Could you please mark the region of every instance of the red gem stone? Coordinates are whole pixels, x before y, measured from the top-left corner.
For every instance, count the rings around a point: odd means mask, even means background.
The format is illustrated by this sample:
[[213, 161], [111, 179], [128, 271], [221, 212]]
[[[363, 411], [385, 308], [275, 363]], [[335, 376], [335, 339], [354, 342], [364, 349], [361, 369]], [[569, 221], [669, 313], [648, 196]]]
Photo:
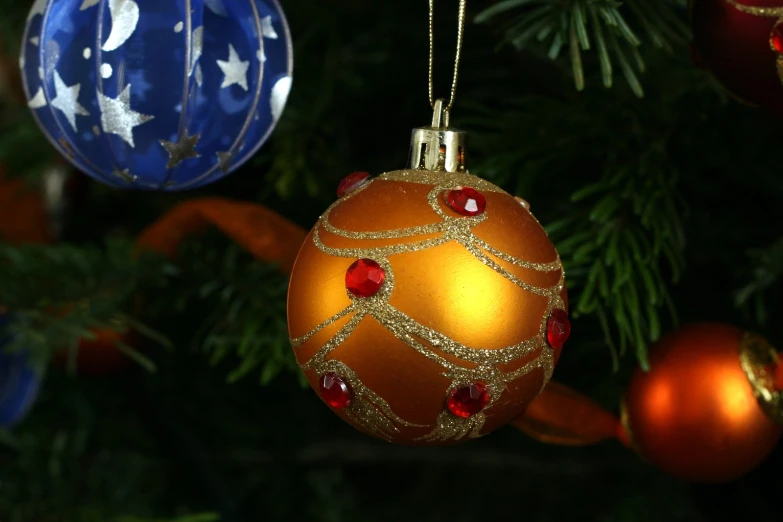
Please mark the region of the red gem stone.
[[783, 23], [774, 27], [771, 37], [771, 43], [774, 50], [783, 55]]
[[369, 259], [359, 259], [352, 264], [347, 270], [345, 278], [345, 283], [346, 287], [350, 293], [357, 297], [370, 297], [376, 294], [382, 286], [385, 280], [385, 273], [382, 267], [376, 261]]
[[450, 412], [456, 416], [463, 418], [467, 418], [480, 412], [486, 405], [489, 400], [489, 391], [486, 385], [480, 382], [474, 382], [472, 384], [452, 389], [447, 400], [447, 406]]
[[354, 191], [366, 183], [370, 179], [370, 174], [366, 172], [356, 172], [347, 176], [340, 181], [337, 192], [338, 197], [342, 197], [349, 193]]
[[486, 208], [486, 198], [478, 191], [469, 187], [462, 187], [451, 190], [447, 193], [446, 198], [448, 205], [458, 213], [469, 216], [474, 216], [483, 213]]
[[547, 337], [548, 343], [552, 348], [559, 349], [563, 347], [570, 334], [571, 328], [567, 313], [561, 309], [556, 309], [551, 312], [547, 322]]
[[352, 390], [346, 381], [341, 377], [335, 373], [329, 372], [320, 377], [320, 384], [321, 396], [326, 403], [333, 408], [342, 409], [350, 405], [353, 397]]

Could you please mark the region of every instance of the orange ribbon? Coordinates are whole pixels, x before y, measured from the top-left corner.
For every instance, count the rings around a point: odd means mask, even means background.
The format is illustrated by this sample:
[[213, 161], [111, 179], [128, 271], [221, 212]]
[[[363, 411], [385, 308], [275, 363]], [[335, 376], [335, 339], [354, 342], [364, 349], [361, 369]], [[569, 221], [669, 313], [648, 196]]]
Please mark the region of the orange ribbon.
[[255, 204], [219, 198], [207, 198], [187, 201], [176, 206], [140, 234], [136, 242], [140, 248], [152, 250], [174, 258], [182, 240], [205, 230], [209, 224], [215, 226], [259, 260], [279, 264], [282, 270], [290, 271], [307, 231], [268, 208]]
[[0, 240], [10, 244], [35, 243], [45, 244], [51, 242], [52, 238], [49, 226], [49, 217], [44, 200], [36, 189], [29, 186], [21, 179], [9, 179], [5, 178], [0, 168]]
[[606, 439], [615, 438], [625, 441], [626, 437], [620, 419], [584, 395], [558, 382], [550, 381], [541, 393], [531, 403], [523, 416], [512, 422], [512, 426], [541, 442], [564, 445], [579, 446], [594, 444]]

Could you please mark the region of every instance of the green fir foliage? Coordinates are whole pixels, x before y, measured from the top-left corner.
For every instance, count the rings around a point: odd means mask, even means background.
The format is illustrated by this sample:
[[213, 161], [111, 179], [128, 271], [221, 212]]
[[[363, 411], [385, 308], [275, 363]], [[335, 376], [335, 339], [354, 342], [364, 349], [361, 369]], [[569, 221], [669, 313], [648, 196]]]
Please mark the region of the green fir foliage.
[[[294, 87], [279, 126], [254, 159], [229, 178], [191, 194], [121, 192], [76, 176], [87, 187], [66, 212], [61, 240], [52, 245], [9, 245], [0, 238], [0, 304], [10, 312], [4, 352], [26, 352], [45, 382], [29, 418], [11, 430], [0, 430], [0, 522], [228, 522], [294, 520], [321, 522], [455, 520], [705, 521], [777, 520], [779, 484], [756, 472], [735, 485], [695, 487], [665, 476], [616, 443], [574, 449], [541, 445], [508, 428], [458, 448], [397, 448], [356, 433], [323, 405], [305, 385], [290, 348], [285, 317], [288, 278], [278, 267], [256, 260], [214, 229], [186, 240], [172, 260], [137, 250], [134, 237], [178, 202], [208, 195], [262, 203], [307, 229], [333, 200], [338, 180], [356, 170], [378, 173], [405, 167], [410, 128], [428, 124], [426, 1], [376, 2], [284, 0], [296, 50]], [[689, 63], [687, 9], [682, 0], [502, 0], [468, 3], [469, 19], [453, 124], [470, 132], [467, 168], [526, 200], [553, 240], [565, 265], [573, 331], [554, 376], [614, 410], [630, 373], [639, 365], [647, 369], [650, 344], [681, 322], [721, 320], [758, 330], [779, 346], [783, 345], [780, 290], [783, 259], [779, 119], [735, 103], [709, 75]], [[47, 168], [63, 164], [1, 77], [0, 87], [0, 163], [6, 176], [24, 178], [36, 191]], [[125, 372], [95, 378], [80, 373], [75, 356], [79, 341], [105, 328], [131, 334], [115, 346], [133, 361]], [[446, 92], [452, 65], [454, 23], [448, 2], [437, 2], [436, 94]], [[29, 1], [0, 0], [0, 53], [14, 63]], [[779, 475], [780, 455], [766, 467]]]

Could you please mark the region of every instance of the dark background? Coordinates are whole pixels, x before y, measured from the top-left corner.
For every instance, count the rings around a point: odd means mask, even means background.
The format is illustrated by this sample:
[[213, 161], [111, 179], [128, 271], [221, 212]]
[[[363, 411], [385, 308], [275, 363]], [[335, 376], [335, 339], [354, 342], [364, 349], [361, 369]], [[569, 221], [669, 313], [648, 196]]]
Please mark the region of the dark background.
[[[508, 427], [481, 439], [453, 448], [407, 448], [379, 442], [358, 433], [331, 413], [300, 380], [288, 350], [284, 319], [285, 279], [214, 232], [188, 242], [180, 253], [179, 272], [145, 298], [138, 316], [173, 339], [173, 352], [139, 345], [159, 365], [156, 375], [135, 369], [107, 378], [74, 377], [57, 367], [49, 369], [41, 397], [30, 417], [13, 433], [14, 444], [0, 444], [0, 522], [171, 520], [186, 513], [219, 513], [224, 521], [452, 521], [503, 520], [550, 521], [780, 521], [781, 449], [747, 477], [726, 485], [693, 485], [668, 477], [614, 441], [587, 448], [547, 447]], [[469, 22], [459, 90], [452, 123], [471, 132], [467, 160], [472, 171], [527, 199], [544, 226], [566, 218], [585, 222], [594, 202], [574, 202], [570, 195], [622, 167], [641, 177], [658, 175], [670, 181], [683, 204], [677, 207], [687, 240], [682, 250], [686, 268], [677, 284], [672, 270], [662, 258], [650, 262], [667, 282], [679, 323], [710, 320], [758, 330], [777, 346], [783, 345], [778, 280], [782, 185], [779, 166], [780, 118], [731, 101], [712, 78], [692, 64], [686, 42], [668, 53], [648, 45], [640, 47], [649, 69], [641, 78], [646, 97], [638, 99], [618, 76], [612, 89], [602, 88], [594, 55], [584, 56], [588, 88], [580, 94], [574, 89], [567, 57], [551, 62], [536, 45], [521, 51], [503, 43], [502, 19], [479, 25]], [[81, 248], [101, 248], [107, 237], [131, 239], [168, 208], [184, 199], [215, 195], [259, 201], [308, 229], [332, 200], [337, 182], [350, 171], [365, 170], [374, 174], [405, 167], [410, 129], [430, 122], [427, 100], [427, 14], [425, 1], [284, 0], [296, 50], [293, 92], [280, 125], [256, 158], [231, 177], [199, 191], [182, 194], [120, 192], [83, 179], [73, 193], [62, 239]], [[614, 364], [604, 333], [595, 315], [583, 314], [573, 321], [573, 333], [554, 376], [614, 410], [636, 360], [632, 347]], [[229, 305], [216, 293], [198, 293], [212, 283], [237, 289], [250, 302], [246, 318], [263, 317], [266, 327], [256, 350], [274, 352], [277, 368], [264, 373], [268, 360], [228, 383], [241, 358], [233, 354], [216, 362], [194, 328]], [[34, 179], [56, 159], [23, 107], [7, 95], [2, 105], [0, 154], [9, 174]], [[455, 1], [438, 3], [437, 92], [447, 93], [453, 54]], [[22, 1], [0, 0], [6, 54], [13, 58], [27, 9]], [[580, 299], [580, 265], [563, 254], [569, 273], [570, 302]], [[736, 292], [761, 280], [750, 306], [738, 306]], [[222, 333], [229, 343], [243, 336], [242, 324]], [[660, 330], [667, 332], [679, 324], [664, 311]], [[476, 1], [469, 6], [469, 19], [491, 3]], [[552, 236], [558, 246], [570, 235], [568, 229]], [[747, 254], [755, 249], [770, 253], [767, 258]], [[613, 219], [633, 222], [631, 213]]]

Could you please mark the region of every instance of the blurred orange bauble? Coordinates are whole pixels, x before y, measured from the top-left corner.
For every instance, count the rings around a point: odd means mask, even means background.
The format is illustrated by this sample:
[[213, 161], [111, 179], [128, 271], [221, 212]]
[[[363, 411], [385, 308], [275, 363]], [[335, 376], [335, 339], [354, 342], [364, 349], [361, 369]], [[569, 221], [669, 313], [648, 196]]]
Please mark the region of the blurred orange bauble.
[[735, 97], [748, 104], [771, 110], [779, 115], [783, 115], [783, 0], [691, 0], [691, 21], [699, 65], [710, 71], [726, 88]]
[[465, 172], [406, 170], [389, 172], [371, 180], [366, 173], [355, 173], [341, 183], [338, 200], [324, 214], [304, 242], [292, 272], [288, 301], [289, 331], [297, 360], [314, 390], [340, 417], [368, 434], [397, 443], [431, 445], [451, 444], [489, 433], [519, 416], [548, 380], [570, 329], [566, 312], [564, 273], [555, 248], [527, 207], [495, 185]]
[[773, 348], [760, 337], [731, 326], [705, 323], [684, 327], [667, 335], [651, 348], [649, 373], [637, 368], [624, 397], [623, 420], [630, 444], [648, 461], [672, 475], [695, 482], [721, 482], [740, 477], [758, 465], [771, 451], [779, 440], [783, 428], [774, 421], [780, 420], [781, 394], [775, 391], [774, 377], [777, 355]]

